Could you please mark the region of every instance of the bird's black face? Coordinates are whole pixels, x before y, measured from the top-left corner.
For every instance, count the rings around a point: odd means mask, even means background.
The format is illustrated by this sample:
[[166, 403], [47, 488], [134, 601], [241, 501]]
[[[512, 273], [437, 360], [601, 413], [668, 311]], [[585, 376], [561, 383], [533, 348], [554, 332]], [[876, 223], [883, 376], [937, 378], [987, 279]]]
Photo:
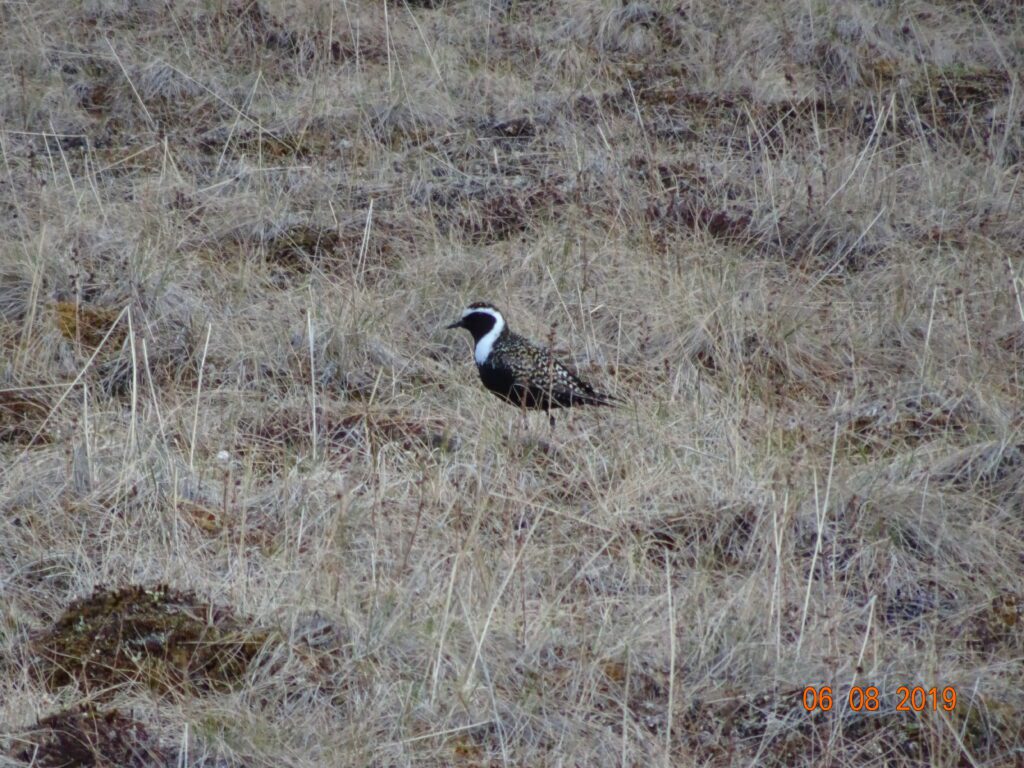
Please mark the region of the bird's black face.
[[474, 341], [478, 341], [492, 331], [499, 322], [503, 322], [500, 313], [492, 306], [480, 303], [471, 305], [464, 312], [461, 318], [447, 326], [448, 329], [466, 328], [472, 334]]

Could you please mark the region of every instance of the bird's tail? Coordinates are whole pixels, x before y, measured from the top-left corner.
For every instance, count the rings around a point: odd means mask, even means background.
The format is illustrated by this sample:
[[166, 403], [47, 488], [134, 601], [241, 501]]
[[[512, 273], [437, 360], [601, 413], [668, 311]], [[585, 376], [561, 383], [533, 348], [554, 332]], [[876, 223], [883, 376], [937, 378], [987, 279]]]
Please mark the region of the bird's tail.
[[595, 391], [587, 394], [574, 394], [572, 399], [583, 405], [613, 407], [617, 407], [625, 404], [625, 400], [615, 395]]

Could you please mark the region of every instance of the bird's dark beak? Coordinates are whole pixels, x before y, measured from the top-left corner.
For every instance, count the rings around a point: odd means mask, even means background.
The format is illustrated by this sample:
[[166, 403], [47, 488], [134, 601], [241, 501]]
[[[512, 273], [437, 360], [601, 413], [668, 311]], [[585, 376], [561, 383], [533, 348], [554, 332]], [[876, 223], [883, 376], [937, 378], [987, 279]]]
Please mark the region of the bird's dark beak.
[[463, 323], [462, 318], [446, 326], [446, 329], [455, 329], [463, 327]]

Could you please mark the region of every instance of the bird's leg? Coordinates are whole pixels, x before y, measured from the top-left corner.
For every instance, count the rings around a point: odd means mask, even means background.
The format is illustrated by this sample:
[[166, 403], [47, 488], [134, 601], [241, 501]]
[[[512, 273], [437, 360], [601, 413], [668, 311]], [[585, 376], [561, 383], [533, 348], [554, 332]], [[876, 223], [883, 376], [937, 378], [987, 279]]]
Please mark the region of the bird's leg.
[[554, 430], [555, 418], [551, 412], [551, 405], [553, 401], [554, 379], [554, 357], [553, 350], [555, 339], [555, 325], [553, 324], [549, 332], [547, 350], [547, 376], [546, 380], [547, 388], [547, 409], [550, 428]]

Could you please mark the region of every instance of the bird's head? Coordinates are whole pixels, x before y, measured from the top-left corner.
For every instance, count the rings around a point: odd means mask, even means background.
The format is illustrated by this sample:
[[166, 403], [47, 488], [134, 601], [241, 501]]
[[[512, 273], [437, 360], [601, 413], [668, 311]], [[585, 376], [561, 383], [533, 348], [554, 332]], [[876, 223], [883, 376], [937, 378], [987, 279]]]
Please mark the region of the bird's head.
[[505, 327], [505, 321], [500, 311], [492, 305], [484, 302], [474, 302], [465, 309], [458, 320], [448, 325], [448, 329], [466, 328], [477, 342], [491, 333], [496, 338]]

